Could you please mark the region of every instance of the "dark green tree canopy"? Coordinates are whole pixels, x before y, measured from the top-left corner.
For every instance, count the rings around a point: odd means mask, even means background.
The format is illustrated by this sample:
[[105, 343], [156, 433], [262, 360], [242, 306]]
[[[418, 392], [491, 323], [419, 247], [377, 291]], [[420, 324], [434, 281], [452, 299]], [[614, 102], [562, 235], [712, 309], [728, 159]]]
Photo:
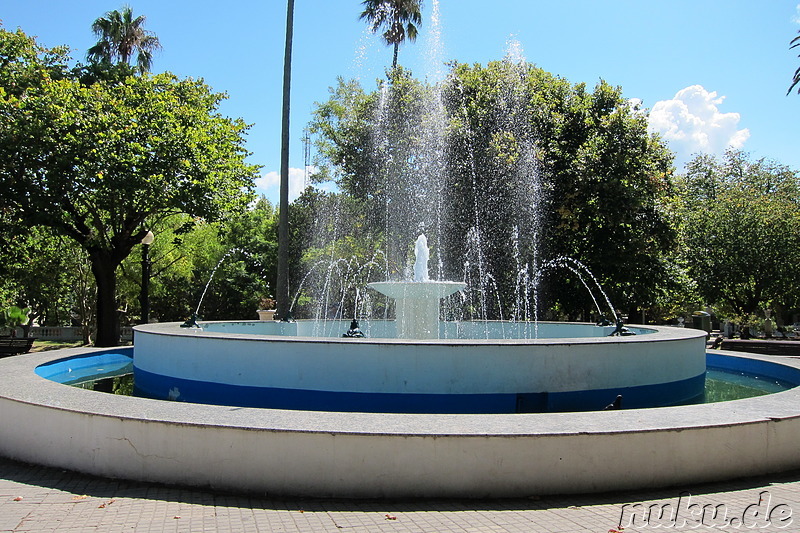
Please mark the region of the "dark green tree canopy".
[[[12, 67], [0, 87], [0, 208], [12, 212], [29, 226], [45, 225], [75, 240], [88, 252], [98, 286], [98, 343], [115, 344], [115, 269], [159, 218], [181, 212], [213, 221], [241, 211], [250, 200], [257, 168], [245, 162], [244, 135], [248, 126], [242, 121], [221, 116], [216, 109], [223, 96], [212, 92], [201, 80], [181, 80], [170, 74], [132, 76], [84, 85], [71, 71], [61, 70], [52, 75], [55, 56], [64, 61], [67, 56], [39, 49], [31, 38], [24, 42], [20, 35], [0, 30], [0, 51], [10, 50], [14, 53], [0, 59]], [[28, 85], [20, 92], [18, 80]]]
[[697, 282], [698, 289], [708, 303], [720, 306], [723, 313], [733, 318], [744, 318], [768, 307], [774, 310], [797, 309], [800, 283], [796, 270], [800, 255], [800, 175], [787, 167], [766, 159], [752, 161], [745, 152], [730, 150], [722, 160], [706, 155], [697, 156], [689, 165], [686, 176], [679, 182], [685, 235], [685, 252], [691, 277]]
[[[384, 230], [402, 234], [399, 242], [412, 242], [418, 229], [413, 220], [392, 221], [386, 214], [387, 206], [420, 202], [418, 210], [428, 209], [419, 176], [431, 171], [443, 177], [431, 187], [442, 191], [441, 224], [429, 232], [429, 242], [439, 243], [438, 254], [445, 259], [447, 279], [464, 279], [464, 264], [477, 264], [468, 254], [476, 238], [482, 242], [483, 261], [497, 286], [490, 289], [509, 298], [487, 300], [487, 317], [530, 316], [514, 308], [521, 272], [529, 262], [528, 276], [551, 260], [567, 256], [589, 267], [623, 313], [657, 306], [674, 288], [676, 234], [668, 201], [672, 192], [672, 156], [661, 141], [648, 134], [646, 113], [631, 106], [618, 88], [602, 81], [589, 91], [583, 83], [575, 85], [535, 67], [503, 61], [482, 65], [453, 64], [451, 74], [441, 89], [444, 118], [441, 136], [433, 139], [446, 161], [443, 168], [427, 168], [422, 155], [432, 140], [424, 132], [427, 120], [426, 95], [434, 89], [414, 79], [409, 72], [397, 68], [377, 90], [368, 93], [356, 83], [341, 80], [328, 101], [319, 106], [311, 129], [318, 134], [320, 179], [336, 179], [341, 190], [361, 203], [366, 223], [380, 239]], [[546, 277], [551, 290], [539, 293], [543, 304], [571, 317], [586, 316], [593, 310], [593, 302], [577, 276], [552, 264], [537, 275]], [[403, 256], [389, 250], [389, 264]]]

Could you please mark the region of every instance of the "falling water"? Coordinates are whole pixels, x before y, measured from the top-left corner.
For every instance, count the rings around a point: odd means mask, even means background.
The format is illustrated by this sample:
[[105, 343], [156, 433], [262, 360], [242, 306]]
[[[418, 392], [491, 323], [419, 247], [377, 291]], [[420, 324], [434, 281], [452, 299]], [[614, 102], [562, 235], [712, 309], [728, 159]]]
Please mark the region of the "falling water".
[[554, 267], [563, 267], [577, 275], [580, 282], [586, 289], [592, 300], [599, 315], [603, 315], [603, 311], [596, 298], [592, 289], [584, 279], [584, 275], [587, 275], [602, 296], [607, 307], [610, 311], [616, 323], [618, 319], [618, 315], [608, 296], [602, 288], [599, 282], [589, 268], [579, 261], [573, 258], [567, 257], [558, 257], [544, 263], [539, 271], [539, 275], [543, 274], [547, 269]]
[[[413, 237], [426, 232], [430, 245], [432, 266], [430, 272], [437, 281], [460, 277], [469, 285], [464, 292], [450, 297], [441, 309], [448, 318], [462, 320], [506, 319], [539, 322], [539, 285], [544, 270], [559, 266], [575, 272], [600, 310], [589, 281], [600, 290], [611, 312], [615, 313], [595, 277], [581, 263], [565, 258], [542, 262], [541, 244], [543, 211], [547, 196], [537, 155], [539, 141], [533, 131], [527, 80], [529, 68], [521, 43], [512, 37], [508, 40], [493, 97], [494, 107], [486, 121], [493, 130], [473, 131], [467, 95], [460, 79], [445, 66], [439, 0], [431, 1], [431, 13], [423, 25], [425, 64], [421, 85], [408, 83], [409, 70], [388, 71], [389, 79], [379, 81], [373, 103], [372, 127], [369, 142], [375, 161], [368, 171], [377, 188], [372, 192], [380, 219], [367, 219], [367, 223], [382, 227], [384, 240], [380, 245], [380, 269], [375, 256], [372, 260], [343, 259], [335, 244], [348, 230], [340, 231], [336, 213], [325, 213], [325, 221], [316, 225], [326, 230], [315, 232], [313, 248], [327, 250], [328, 258], [316, 263], [301, 281], [298, 291], [314, 286], [315, 317], [325, 323], [328, 317], [369, 316], [377, 310], [387, 318], [391, 304], [364, 289], [368, 281], [411, 279], [413, 275]], [[487, 150], [486, 136], [506, 150], [500, 170], [485, 167], [486, 153], [480, 163], [476, 159], [476, 150]], [[451, 196], [453, 176], [458, 175], [459, 203]], [[364, 64], [368, 46], [361, 44], [359, 62]], [[465, 155], [456, 162], [451, 154]], [[501, 287], [514, 292], [503, 295]]]
[[233, 253], [241, 250], [237, 248], [234, 248], [225, 253], [212, 270], [208, 280], [206, 284], [202, 293], [195, 311], [195, 316], [199, 316], [199, 312], [203, 301], [206, 294], [215, 274], [218, 269], [227, 257]]

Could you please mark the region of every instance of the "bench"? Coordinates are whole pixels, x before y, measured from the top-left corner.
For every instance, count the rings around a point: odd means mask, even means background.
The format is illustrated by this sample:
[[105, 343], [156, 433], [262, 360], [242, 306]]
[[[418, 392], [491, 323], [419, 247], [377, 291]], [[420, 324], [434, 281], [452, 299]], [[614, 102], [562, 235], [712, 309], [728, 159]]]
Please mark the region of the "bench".
[[0, 337], [0, 357], [3, 357], [20, 354], [29, 352], [33, 345], [35, 338], [31, 337]]
[[797, 357], [800, 356], [800, 342], [789, 340], [784, 341], [780, 340], [768, 340], [750, 339], [746, 340], [738, 339], [723, 339], [721, 347], [722, 350], [741, 351], [766, 355], [787, 356]]

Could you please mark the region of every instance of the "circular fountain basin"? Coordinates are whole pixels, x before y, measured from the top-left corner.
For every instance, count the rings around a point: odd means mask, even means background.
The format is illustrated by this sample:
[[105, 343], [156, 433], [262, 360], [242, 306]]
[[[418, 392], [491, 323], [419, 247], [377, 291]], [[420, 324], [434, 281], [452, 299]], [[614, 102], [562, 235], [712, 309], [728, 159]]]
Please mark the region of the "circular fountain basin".
[[637, 336], [608, 337], [613, 328], [582, 324], [548, 323], [538, 325], [494, 322], [439, 323], [439, 339], [411, 340], [393, 338], [392, 321], [372, 321], [361, 324], [369, 339], [336, 338], [334, 333], [347, 331], [347, 322], [329, 321], [321, 332], [318, 322], [215, 322], [202, 324], [202, 329], [179, 328], [177, 322], [136, 326], [134, 369], [137, 393], [152, 398], [225, 405], [310, 410], [412, 413], [513, 413], [599, 410], [622, 394], [625, 408], [665, 406], [690, 402], [703, 394], [705, 374], [705, 333], [698, 330], [660, 327], [631, 328]]
[[[63, 385], [38, 375], [36, 370], [70, 358], [126, 351], [80, 348], [5, 358], [0, 361], [0, 455], [19, 460], [110, 477], [268, 494], [328, 497], [522, 497], [539, 495], [646, 489], [752, 476], [800, 468], [800, 388], [753, 398], [703, 405], [577, 413], [513, 414], [402, 414], [280, 410], [171, 402], [102, 393]], [[730, 368], [753, 368], [785, 381], [800, 382], [800, 361], [727, 352]]]

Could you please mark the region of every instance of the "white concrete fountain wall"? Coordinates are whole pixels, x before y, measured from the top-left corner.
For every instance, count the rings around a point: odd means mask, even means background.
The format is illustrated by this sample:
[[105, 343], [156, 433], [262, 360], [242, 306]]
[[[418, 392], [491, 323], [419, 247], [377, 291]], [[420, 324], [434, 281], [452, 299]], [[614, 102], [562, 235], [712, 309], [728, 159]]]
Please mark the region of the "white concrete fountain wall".
[[[294, 408], [326, 408], [330, 410], [379, 410], [358, 407], [360, 401], [387, 405], [387, 411], [403, 411], [395, 407], [420, 394], [419, 403], [444, 405], [427, 412], [508, 412], [532, 410], [601, 409], [619, 394], [630, 395], [629, 407], [637, 406], [635, 397], [646, 397], [648, 405], [671, 405], [703, 393], [705, 332], [689, 329], [667, 328], [639, 329], [640, 336], [607, 337], [612, 329], [583, 324], [542, 324], [542, 331], [557, 333], [566, 338], [499, 338], [498, 327], [513, 329], [513, 325], [498, 323], [483, 324], [492, 339], [458, 338], [422, 340], [383, 338], [350, 339], [308, 336], [312, 323], [204, 322], [203, 329], [178, 328], [173, 322], [136, 327], [135, 365], [138, 386], [147, 396], [226, 404], [226, 393], [232, 402], [243, 402], [243, 395], [275, 397], [275, 403], [242, 403], [251, 406], [267, 405]], [[294, 401], [301, 390], [320, 397]], [[347, 323], [336, 323], [336, 331], [346, 331]], [[380, 324], [364, 328], [369, 331], [386, 327]], [[468, 408], [461, 410], [455, 401], [463, 402]], [[543, 408], [524, 409], [526, 403]]]
[[[345, 497], [498, 497], [590, 492], [671, 486], [775, 472], [800, 467], [800, 389], [750, 399], [694, 406], [584, 413], [502, 415], [403, 415], [270, 410], [180, 403], [119, 396], [69, 387], [35, 375], [35, 366], [92, 350], [74, 349], [0, 359], [0, 454], [13, 459], [111, 477], [264, 493]], [[798, 361], [785, 361], [797, 370]]]

